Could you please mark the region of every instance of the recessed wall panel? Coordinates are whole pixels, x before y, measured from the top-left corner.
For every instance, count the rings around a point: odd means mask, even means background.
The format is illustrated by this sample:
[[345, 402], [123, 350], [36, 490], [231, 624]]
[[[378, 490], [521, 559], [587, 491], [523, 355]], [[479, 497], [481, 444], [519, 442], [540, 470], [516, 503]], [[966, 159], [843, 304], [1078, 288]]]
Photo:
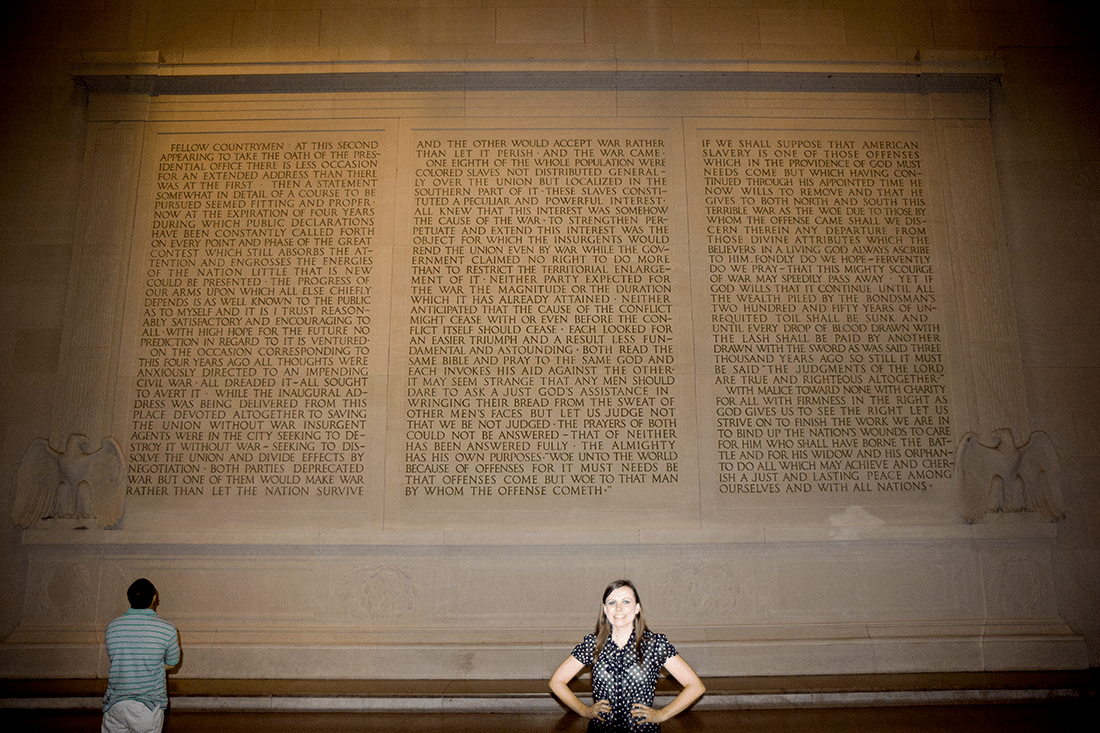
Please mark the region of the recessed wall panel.
[[394, 302], [386, 517], [391, 527], [589, 529], [616, 523], [635, 527], [698, 526], [688, 238], [679, 125], [667, 119], [557, 122], [442, 120], [406, 123], [402, 129], [402, 183], [394, 241]]
[[145, 516], [159, 526], [253, 529], [336, 527], [380, 529], [388, 345], [391, 232], [396, 134], [382, 124], [301, 133], [228, 125], [199, 131], [163, 129], [151, 135], [146, 150], [132, 255], [117, 416], [127, 456], [127, 527], [142, 528]]
[[[391, 677], [545, 677], [591, 625], [596, 595], [615, 576], [637, 581], [650, 618], [705, 675], [979, 669], [986, 643], [1017, 667], [1052, 644], [1079, 647], [1049, 604], [1050, 542], [1057, 530], [1035, 512], [987, 511], [984, 524], [967, 525], [956, 508], [955, 445], [1011, 396], [1012, 343], [994, 340], [996, 360], [973, 334], [1006, 284], [995, 260], [997, 221], [979, 243], [966, 225], [996, 212], [988, 171], [988, 127], [966, 123], [961, 137], [930, 117], [928, 95], [902, 93], [568, 90], [552, 90], [164, 95], [125, 111], [143, 127], [135, 178], [111, 183], [136, 193], [131, 222], [114, 225], [122, 266], [72, 274], [82, 288], [102, 277], [123, 283], [122, 322], [96, 342], [118, 347], [79, 383], [107, 379], [115, 409], [104, 419], [125, 457], [124, 512], [117, 524], [77, 533], [50, 519], [23, 534], [32, 566], [52, 581], [26, 595], [23, 621], [1, 650], [27, 674], [57, 674], [63, 641], [94, 645], [132, 575], [156, 576], [165, 616], [181, 626], [191, 677]], [[83, 201], [99, 201], [104, 183], [89, 177]], [[89, 170], [105, 170], [98, 147], [90, 147]], [[102, 588], [93, 607], [72, 594]]]
[[934, 140], [924, 125], [871, 127], [846, 123], [795, 128], [781, 121], [692, 121], [685, 154], [689, 195], [698, 401], [704, 516], [717, 524], [760, 521], [762, 510], [863, 513], [951, 501], [954, 443], [951, 418], [951, 288], [946, 275], [943, 217], [936, 180]]

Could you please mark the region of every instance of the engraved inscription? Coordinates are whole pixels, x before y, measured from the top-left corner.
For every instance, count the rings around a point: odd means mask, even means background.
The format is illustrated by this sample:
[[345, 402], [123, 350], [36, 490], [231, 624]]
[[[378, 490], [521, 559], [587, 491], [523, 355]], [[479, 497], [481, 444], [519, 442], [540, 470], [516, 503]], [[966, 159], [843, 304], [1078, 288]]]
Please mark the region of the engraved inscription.
[[624, 488], [677, 484], [680, 470], [675, 345], [679, 337], [673, 319], [672, 241], [669, 224], [668, 152], [664, 139], [612, 132], [567, 138], [423, 136], [416, 141], [412, 216], [404, 496], [409, 497], [463, 497], [465, 501], [505, 497], [528, 506], [555, 497], [605, 497]]
[[672, 508], [688, 523], [697, 497], [735, 508], [754, 500], [792, 506], [919, 501], [946, 494], [951, 478], [952, 427], [946, 365], [945, 298], [939, 290], [930, 143], [918, 132], [793, 132], [708, 128], [688, 142], [688, 169], [682, 162], [684, 143], [664, 126], [569, 131], [411, 128], [400, 145], [401, 161], [381, 169], [383, 133], [267, 133], [164, 136], [154, 147], [147, 212], [138, 220], [145, 251], [132, 279], [128, 323], [133, 330], [127, 493], [180, 507], [295, 502], [325, 508], [359, 506], [373, 483], [391, 499], [384, 511], [399, 527], [456, 510], [519, 510], [536, 513], [566, 509]]
[[346, 502], [364, 496], [365, 425], [370, 418], [367, 399], [372, 331], [379, 141], [370, 138], [247, 140], [209, 136], [194, 142], [164, 142], [158, 150], [147, 257], [143, 263], [140, 316], [128, 451], [129, 495], [192, 497], [195, 501], [250, 502], [262, 497], [299, 496]]
[[719, 463], [718, 492], [728, 497], [762, 494], [797, 494], [922, 492], [950, 476], [951, 431], [942, 350], [941, 311], [936, 292], [920, 145], [917, 139], [793, 138], [781, 136], [733, 135], [701, 139], [702, 176], [710, 284], [711, 357], [714, 365], [714, 415]]

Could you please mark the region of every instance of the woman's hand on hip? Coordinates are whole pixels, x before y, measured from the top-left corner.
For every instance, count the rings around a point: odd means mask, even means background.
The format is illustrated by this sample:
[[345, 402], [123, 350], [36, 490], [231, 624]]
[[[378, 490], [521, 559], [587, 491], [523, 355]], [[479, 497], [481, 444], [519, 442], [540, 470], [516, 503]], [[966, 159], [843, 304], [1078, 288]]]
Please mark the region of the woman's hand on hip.
[[597, 718], [596, 719], [604, 720], [602, 714], [611, 712], [611, 706], [609, 700], [600, 700], [587, 708], [587, 713], [583, 716], [589, 719]]

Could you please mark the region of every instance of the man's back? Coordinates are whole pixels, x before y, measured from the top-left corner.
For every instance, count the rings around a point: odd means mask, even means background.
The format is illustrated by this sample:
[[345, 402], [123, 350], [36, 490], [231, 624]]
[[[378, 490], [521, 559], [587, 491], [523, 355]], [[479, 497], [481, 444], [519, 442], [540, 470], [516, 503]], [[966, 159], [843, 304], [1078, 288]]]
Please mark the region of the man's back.
[[111, 662], [107, 693], [104, 700], [104, 711], [121, 700], [133, 700], [141, 702], [150, 708], [165, 708], [168, 702], [165, 678], [165, 666], [173, 666], [179, 662], [180, 654], [177, 630], [172, 624], [158, 617], [153, 609], [131, 609], [108, 624], [106, 631], [106, 647]]

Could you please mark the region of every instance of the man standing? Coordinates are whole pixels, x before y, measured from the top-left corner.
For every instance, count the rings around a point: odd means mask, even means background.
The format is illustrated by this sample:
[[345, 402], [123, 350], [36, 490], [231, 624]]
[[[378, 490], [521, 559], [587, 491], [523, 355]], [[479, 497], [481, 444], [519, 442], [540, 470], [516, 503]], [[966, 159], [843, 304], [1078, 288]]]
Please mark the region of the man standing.
[[176, 666], [181, 661], [177, 629], [170, 623], [158, 617], [154, 609], [159, 599], [155, 587], [146, 579], [142, 578], [133, 582], [126, 593], [131, 607], [125, 614], [108, 623], [105, 638], [110, 667], [107, 691], [104, 699], [102, 733], [159, 733], [162, 729], [165, 709], [168, 703], [166, 683], [166, 669]]

